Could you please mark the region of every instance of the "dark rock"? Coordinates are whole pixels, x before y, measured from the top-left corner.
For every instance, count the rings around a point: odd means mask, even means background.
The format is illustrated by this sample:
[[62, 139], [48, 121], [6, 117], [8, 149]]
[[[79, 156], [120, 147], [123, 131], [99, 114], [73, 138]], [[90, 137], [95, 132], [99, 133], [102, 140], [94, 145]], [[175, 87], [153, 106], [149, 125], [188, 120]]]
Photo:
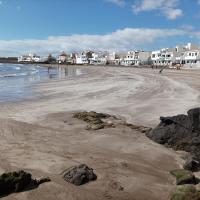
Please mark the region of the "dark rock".
[[32, 179], [32, 175], [31, 174], [24, 171], [17, 171], [19, 172], [15, 172], [5, 173], [0, 176], [0, 196], [8, 195], [14, 192], [21, 192], [25, 190], [28, 190], [36, 188], [40, 184], [50, 181], [51, 180], [47, 177], [45, 177], [38, 179]]
[[5, 173], [0, 176], [0, 193], [1, 197], [3, 195], [9, 194], [13, 192], [19, 192], [24, 190], [31, 182], [32, 181], [31, 174], [27, 173], [23, 171], [18, 171], [20, 172]]
[[200, 167], [200, 162], [196, 160], [196, 159], [191, 156], [189, 156], [186, 161], [183, 167], [184, 169], [194, 172], [199, 171]]
[[170, 172], [172, 175], [176, 177], [176, 183], [177, 185], [190, 184], [197, 184], [197, 181], [195, 177], [192, 172], [191, 172], [187, 170], [181, 169], [176, 169], [178, 170], [173, 170]]
[[179, 115], [171, 117], [160, 117], [161, 122], [160, 123], [157, 127], [147, 132], [146, 135], [148, 137], [154, 141], [160, 144], [166, 145], [167, 147], [171, 147], [175, 149], [176, 150], [184, 150], [191, 153], [193, 155], [194, 155], [198, 162], [199, 160], [200, 162], [200, 108], [196, 108], [188, 111], [188, 115]]
[[97, 176], [93, 173], [93, 169], [88, 167], [87, 165], [83, 164], [81, 164], [81, 165], [73, 167], [65, 171], [63, 176], [64, 180], [66, 180], [68, 182], [78, 186], [82, 185], [91, 181], [93, 181], [97, 179]]
[[192, 109], [188, 111], [188, 115], [189, 119], [192, 124], [193, 131], [194, 130], [200, 130], [200, 108], [194, 108], [196, 109]]

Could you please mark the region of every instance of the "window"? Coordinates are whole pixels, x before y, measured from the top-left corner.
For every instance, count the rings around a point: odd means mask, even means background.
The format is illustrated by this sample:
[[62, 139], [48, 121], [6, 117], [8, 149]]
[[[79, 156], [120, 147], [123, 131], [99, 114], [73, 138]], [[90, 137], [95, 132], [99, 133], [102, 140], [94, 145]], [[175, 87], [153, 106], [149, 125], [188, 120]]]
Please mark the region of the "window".
[[195, 57], [196, 56], [199, 54], [195, 53]]
[[152, 54], [152, 58], [155, 58], [155, 54]]

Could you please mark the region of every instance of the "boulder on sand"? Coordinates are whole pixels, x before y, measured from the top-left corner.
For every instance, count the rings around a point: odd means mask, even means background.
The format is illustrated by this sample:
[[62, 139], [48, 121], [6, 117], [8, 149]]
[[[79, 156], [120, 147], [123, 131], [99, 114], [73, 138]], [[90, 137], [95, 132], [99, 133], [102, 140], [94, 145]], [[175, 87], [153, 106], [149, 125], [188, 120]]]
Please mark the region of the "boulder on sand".
[[[187, 115], [179, 115], [171, 117], [160, 117], [161, 122], [160, 123], [157, 127], [153, 129], [146, 133], [146, 136], [153, 140], [154, 141], [160, 144], [166, 145], [167, 147], [171, 147], [175, 149], [176, 150], [184, 150], [191, 153], [195, 158], [198, 161], [200, 161], [200, 108], [197, 108], [189, 110]], [[200, 170], [200, 166], [195, 166], [199, 168]]]
[[70, 169], [65, 170], [63, 176], [64, 180], [77, 186], [79, 186], [89, 182], [92, 181], [96, 180], [97, 178], [96, 174], [94, 174], [93, 169], [88, 167], [87, 165], [83, 164], [77, 166], [69, 168]]
[[24, 171], [17, 171], [19, 172], [15, 172], [5, 173], [0, 176], [0, 196], [8, 195], [14, 192], [20, 192], [25, 190], [26, 189], [32, 189], [37, 187], [41, 184], [45, 182], [49, 182], [50, 180], [50, 178], [46, 177], [42, 177], [39, 179], [32, 179], [32, 175], [31, 174]]
[[21, 171], [17, 172], [5, 173], [0, 176], [0, 196], [9, 194], [13, 192], [19, 192], [24, 190], [31, 182], [32, 181], [31, 174], [27, 173], [23, 171]]

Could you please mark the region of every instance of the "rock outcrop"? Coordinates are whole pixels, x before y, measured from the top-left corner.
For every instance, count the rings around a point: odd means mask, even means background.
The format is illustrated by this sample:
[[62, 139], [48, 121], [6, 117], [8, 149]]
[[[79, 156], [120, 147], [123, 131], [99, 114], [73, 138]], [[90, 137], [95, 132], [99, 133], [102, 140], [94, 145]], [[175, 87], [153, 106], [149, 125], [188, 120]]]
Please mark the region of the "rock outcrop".
[[[160, 123], [157, 127], [153, 129], [146, 133], [146, 136], [158, 143], [161, 144], [165, 145], [165, 146], [174, 148], [176, 150], [183, 150], [191, 153], [194, 158], [194, 160], [199, 162], [196, 162], [195, 163], [195, 170], [199, 170], [200, 169], [199, 160], [200, 162], [200, 108], [195, 108], [195, 109], [188, 110], [187, 115], [179, 115], [171, 117], [160, 117], [161, 122]], [[194, 162], [191, 163], [193, 166]]]

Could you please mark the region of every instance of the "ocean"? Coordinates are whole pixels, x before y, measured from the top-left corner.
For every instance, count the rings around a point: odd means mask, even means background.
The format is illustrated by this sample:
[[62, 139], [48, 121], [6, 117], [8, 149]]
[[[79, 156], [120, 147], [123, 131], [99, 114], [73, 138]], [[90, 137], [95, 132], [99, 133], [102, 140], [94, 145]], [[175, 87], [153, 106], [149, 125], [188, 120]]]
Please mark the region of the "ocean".
[[38, 94], [34, 93], [33, 87], [36, 83], [55, 79], [63, 79], [75, 76], [79, 76], [83, 73], [81, 69], [76, 68], [72, 67], [64, 68], [58, 68], [44, 67], [37, 65], [14, 64], [0, 64], [0, 102], [14, 102], [26, 99], [35, 97], [40, 94]]

